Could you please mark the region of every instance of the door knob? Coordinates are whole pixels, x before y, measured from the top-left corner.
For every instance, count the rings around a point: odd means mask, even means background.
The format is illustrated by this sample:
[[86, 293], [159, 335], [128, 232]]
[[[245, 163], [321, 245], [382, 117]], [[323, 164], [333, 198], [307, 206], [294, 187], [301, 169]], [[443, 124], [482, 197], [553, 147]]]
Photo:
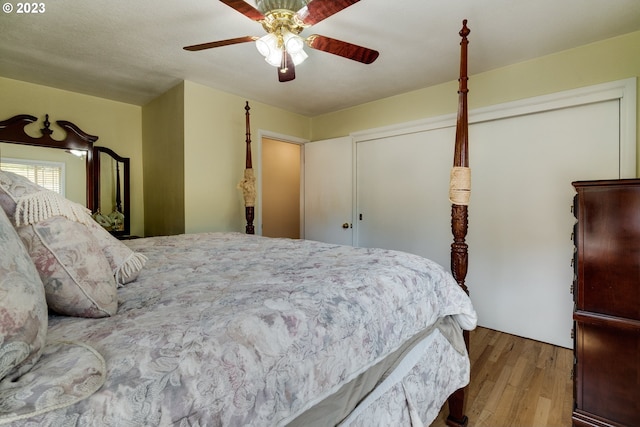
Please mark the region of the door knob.
[[343, 229], [348, 229], [349, 227], [349, 223], [344, 223], [342, 226]]

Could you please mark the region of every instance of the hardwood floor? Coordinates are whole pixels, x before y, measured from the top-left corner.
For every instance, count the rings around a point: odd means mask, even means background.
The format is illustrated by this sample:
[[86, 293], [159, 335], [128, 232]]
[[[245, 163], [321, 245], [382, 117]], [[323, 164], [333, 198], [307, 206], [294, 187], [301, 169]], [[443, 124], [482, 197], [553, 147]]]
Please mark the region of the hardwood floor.
[[[470, 427], [552, 427], [571, 426], [571, 414], [573, 402], [573, 388], [571, 376], [573, 353], [568, 349], [483, 328], [478, 328], [470, 333], [471, 382], [466, 392], [466, 411]], [[436, 427], [446, 426], [444, 421], [449, 410], [446, 406], [431, 426]]]

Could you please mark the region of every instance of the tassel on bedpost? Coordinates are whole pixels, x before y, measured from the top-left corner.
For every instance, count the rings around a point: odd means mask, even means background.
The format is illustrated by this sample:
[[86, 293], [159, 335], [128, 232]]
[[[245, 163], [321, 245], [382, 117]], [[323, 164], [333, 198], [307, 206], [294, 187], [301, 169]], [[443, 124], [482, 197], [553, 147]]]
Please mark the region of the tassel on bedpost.
[[[468, 140], [468, 115], [467, 96], [468, 92], [467, 57], [468, 36], [470, 32], [465, 18], [460, 34], [461, 38], [461, 52], [459, 86], [459, 97], [454, 156], [450, 187], [450, 199], [452, 203], [451, 224], [454, 240], [451, 246], [451, 271], [459, 286], [468, 294], [468, 290], [465, 281], [468, 265], [468, 246], [465, 240], [468, 228], [468, 206], [470, 194], [470, 179]], [[449, 414], [445, 423], [451, 427], [467, 427], [469, 418], [465, 415], [465, 387], [455, 391], [448, 399]], [[469, 332], [464, 330], [464, 339], [468, 352], [469, 346]]]

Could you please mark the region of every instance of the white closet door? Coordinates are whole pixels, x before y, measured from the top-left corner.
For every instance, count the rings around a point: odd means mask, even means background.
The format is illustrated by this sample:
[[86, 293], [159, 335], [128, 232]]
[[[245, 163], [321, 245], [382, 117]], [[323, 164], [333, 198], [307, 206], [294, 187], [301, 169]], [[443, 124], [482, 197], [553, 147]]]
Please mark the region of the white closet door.
[[305, 187], [305, 239], [314, 240], [337, 244], [352, 245], [353, 241], [352, 217], [353, 213], [353, 144], [350, 136], [332, 139], [312, 142], [305, 144], [305, 160], [304, 165]]
[[620, 178], [619, 100], [614, 100], [482, 123], [471, 127], [470, 139], [473, 143], [469, 158], [478, 166], [473, 169], [473, 194], [477, 195], [471, 204], [469, 242], [471, 248], [469, 286], [474, 286], [473, 299], [483, 325], [566, 347], [573, 347], [571, 338], [573, 299], [570, 289], [573, 279], [572, 257], [574, 249], [571, 235], [575, 221], [571, 208], [574, 192], [571, 181]]
[[[570, 237], [574, 221], [570, 209], [574, 192], [570, 182], [576, 180], [618, 178], [620, 173], [619, 100], [614, 100], [476, 123], [470, 126], [470, 159], [472, 171], [472, 192], [469, 210], [469, 247], [470, 259], [467, 283], [482, 326], [571, 348], [572, 300], [571, 296], [573, 243]], [[450, 204], [447, 198], [449, 171], [451, 167], [455, 129], [450, 127], [360, 142], [356, 143], [357, 191], [357, 213], [363, 215], [357, 230], [357, 244], [403, 250], [425, 256], [449, 267], [449, 250], [452, 239], [450, 228]]]
[[447, 182], [452, 164], [455, 133], [455, 129], [450, 127], [426, 132], [405, 134], [356, 143], [357, 161], [357, 245], [364, 247], [379, 247], [400, 250], [421, 255], [439, 263], [448, 268], [450, 263], [449, 244], [451, 232], [447, 225], [450, 221], [450, 205], [448, 201], [448, 186]]

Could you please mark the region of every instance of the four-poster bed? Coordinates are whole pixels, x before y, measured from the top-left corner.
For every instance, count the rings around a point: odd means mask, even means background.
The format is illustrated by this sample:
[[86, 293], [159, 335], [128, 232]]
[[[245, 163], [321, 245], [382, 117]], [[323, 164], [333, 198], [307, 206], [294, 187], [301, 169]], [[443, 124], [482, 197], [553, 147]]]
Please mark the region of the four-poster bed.
[[[463, 30], [458, 127], [450, 193], [452, 201], [452, 275], [436, 263], [415, 255], [389, 250], [341, 246], [302, 240], [264, 238], [252, 234], [253, 209], [247, 209], [247, 233], [209, 233], [141, 238], [122, 243], [95, 225], [77, 204], [49, 195], [56, 205], [36, 219], [29, 215], [19, 220], [15, 213], [26, 206], [23, 202], [45, 191], [14, 175], [0, 171], [0, 249], [13, 258], [0, 261], [0, 409], [0, 422], [21, 425], [206, 425], [351, 426], [426, 425], [435, 418], [444, 402], [449, 398], [449, 426], [466, 425], [463, 388], [469, 381], [468, 337], [462, 334], [476, 326], [476, 316], [464, 286], [467, 265], [466, 210], [469, 189], [466, 108], [466, 20]], [[94, 268], [77, 269], [70, 277], [51, 279], [50, 264], [61, 263], [69, 270], [91, 250], [104, 253], [106, 260], [93, 259]], [[251, 169], [248, 102], [245, 108], [247, 128], [247, 169]], [[250, 193], [252, 173], [248, 173], [240, 186]], [[70, 301], [56, 291], [60, 289], [78, 291]], [[115, 258], [128, 268], [109, 271]], [[85, 311], [72, 311], [80, 299]]]

